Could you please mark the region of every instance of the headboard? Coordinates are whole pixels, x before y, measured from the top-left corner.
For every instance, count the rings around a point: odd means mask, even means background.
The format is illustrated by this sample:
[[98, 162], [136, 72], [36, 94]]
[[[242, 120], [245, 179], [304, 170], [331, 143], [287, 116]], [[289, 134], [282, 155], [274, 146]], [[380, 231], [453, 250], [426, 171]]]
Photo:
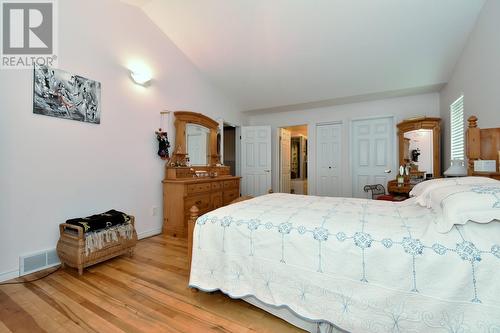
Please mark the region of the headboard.
[[[477, 116], [470, 116], [468, 119], [468, 127], [466, 135], [466, 151], [468, 162], [468, 175], [482, 175], [498, 179], [500, 175], [499, 169], [500, 165], [500, 128], [495, 128], [481, 129], [477, 127]], [[486, 160], [497, 160], [497, 170], [493, 173], [482, 173], [474, 172], [474, 161], [479, 159]]]

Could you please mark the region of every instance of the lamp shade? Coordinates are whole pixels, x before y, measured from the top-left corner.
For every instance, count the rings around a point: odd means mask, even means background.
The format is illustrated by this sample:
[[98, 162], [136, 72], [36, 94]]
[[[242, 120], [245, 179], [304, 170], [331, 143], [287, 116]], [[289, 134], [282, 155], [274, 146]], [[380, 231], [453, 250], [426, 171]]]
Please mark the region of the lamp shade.
[[451, 165], [444, 173], [445, 176], [452, 177], [457, 177], [466, 176], [467, 174], [467, 169], [465, 165], [465, 161], [463, 160], [451, 160]]

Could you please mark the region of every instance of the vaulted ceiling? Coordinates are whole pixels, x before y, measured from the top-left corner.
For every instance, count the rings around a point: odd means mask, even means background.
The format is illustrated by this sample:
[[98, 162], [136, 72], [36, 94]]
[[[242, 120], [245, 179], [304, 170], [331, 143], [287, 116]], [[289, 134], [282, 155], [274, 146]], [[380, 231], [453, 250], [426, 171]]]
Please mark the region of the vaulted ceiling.
[[268, 109], [296, 104], [323, 101], [332, 102], [366, 96], [381, 96], [399, 91], [407, 92], [439, 89], [449, 78], [485, 0], [216, 0], [123, 0], [139, 6], [210, 80], [243, 110]]

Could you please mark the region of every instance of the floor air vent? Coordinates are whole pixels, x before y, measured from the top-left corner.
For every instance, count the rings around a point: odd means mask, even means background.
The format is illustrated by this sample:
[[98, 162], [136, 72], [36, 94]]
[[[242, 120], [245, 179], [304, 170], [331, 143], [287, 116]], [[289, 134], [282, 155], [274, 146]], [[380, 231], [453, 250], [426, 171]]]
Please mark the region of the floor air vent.
[[44, 251], [20, 257], [19, 271], [19, 275], [21, 276], [35, 272], [44, 269], [52, 267], [60, 263], [59, 259], [55, 248], [50, 250]]

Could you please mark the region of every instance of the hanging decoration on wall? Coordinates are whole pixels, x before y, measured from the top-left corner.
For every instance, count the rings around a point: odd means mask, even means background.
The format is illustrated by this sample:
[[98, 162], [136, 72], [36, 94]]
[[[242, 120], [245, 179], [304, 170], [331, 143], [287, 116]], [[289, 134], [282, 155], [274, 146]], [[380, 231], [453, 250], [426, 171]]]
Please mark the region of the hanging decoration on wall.
[[49, 116], [92, 123], [100, 124], [101, 102], [101, 83], [62, 70], [56, 69], [46, 66], [40, 66], [36, 65], [34, 69], [34, 82], [33, 113]]
[[[158, 141], [159, 146], [158, 151], [158, 155], [164, 160], [168, 160], [170, 156], [169, 153], [170, 143], [168, 139], [168, 135], [167, 131], [162, 130], [162, 124], [165, 124], [165, 128], [168, 128], [169, 119], [170, 111], [163, 111], [161, 112], [160, 113], [160, 125], [159, 130], [155, 131], [156, 137]], [[166, 122], [165, 120], [164, 118], [166, 118]]]
[[157, 139], [159, 143], [158, 155], [163, 159], [166, 160], [169, 158], [169, 152], [170, 144], [168, 140], [167, 132], [161, 131], [161, 127], [159, 130], [160, 131], [156, 131]]

